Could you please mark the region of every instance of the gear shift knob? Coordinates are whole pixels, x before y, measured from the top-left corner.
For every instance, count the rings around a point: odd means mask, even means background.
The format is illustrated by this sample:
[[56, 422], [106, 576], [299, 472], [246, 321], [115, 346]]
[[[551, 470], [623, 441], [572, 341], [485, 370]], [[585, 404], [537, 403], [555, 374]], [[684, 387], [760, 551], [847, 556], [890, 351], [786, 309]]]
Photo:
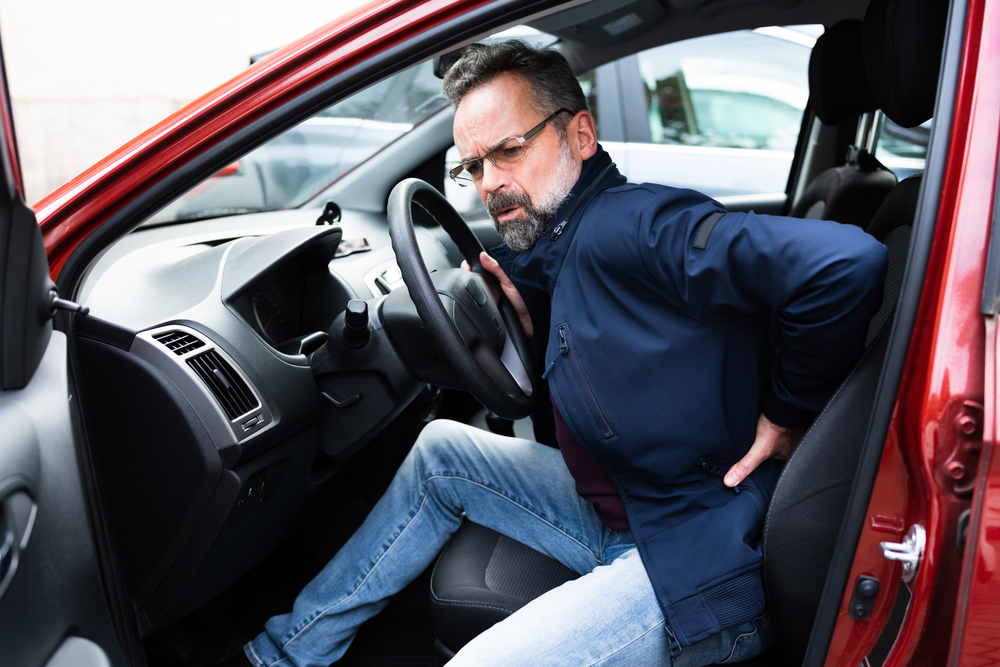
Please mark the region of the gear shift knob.
[[358, 299], [351, 299], [348, 304], [345, 313], [345, 325], [342, 331], [342, 340], [345, 346], [352, 349], [360, 349], [368, 343], [370, 336], [368, 329], [369, 318], [368, 311], [368, 305], [365, 301]]

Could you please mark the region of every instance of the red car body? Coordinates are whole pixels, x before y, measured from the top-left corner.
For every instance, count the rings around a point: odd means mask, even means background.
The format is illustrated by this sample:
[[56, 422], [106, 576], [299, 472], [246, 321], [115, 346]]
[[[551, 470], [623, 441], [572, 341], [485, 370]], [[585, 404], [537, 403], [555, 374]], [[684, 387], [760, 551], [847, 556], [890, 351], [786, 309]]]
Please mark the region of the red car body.
[[[922, 297], [875, 485], [855, 554], [849, 581], [864, 573], [886, 581], [899, 580], [901, 564], [883, 558], [879, 542], [899, 542], [912, 524], [926, 527], [926, 550], [914, 580], [909, 585], [912, 600], [885, 665], [993, 664], [1000, 653], [1000, 455], [994, 455], [998, 424], [996, 325], [981, 313], [980, 299], [986, 271], [991, 214], [996, 219], [998, 145], [1000, 136], [1000, 2], [969, 0], [965, 12], [958, 79], [948, 82], [955, 95], [944, 173]], [[355, 64], [468, 11], [488, 5], [488, 0], [377, 0], [278, 51], [159, 124], [38, 203], [36, 209], [53, 277], [58, 283], [65, 266], [80, 244], [109, 218], [170, 173], [276, 107]], [[853, 587], [847, 586], [826, 658], [827, 667], [859, 665], [872, 648], [892, 611], [892, 596], [881, 596], [867, 622], [855, 622], [848, 613]], [[964, 560], [953, 548], [962, 511], [972, 507]]]

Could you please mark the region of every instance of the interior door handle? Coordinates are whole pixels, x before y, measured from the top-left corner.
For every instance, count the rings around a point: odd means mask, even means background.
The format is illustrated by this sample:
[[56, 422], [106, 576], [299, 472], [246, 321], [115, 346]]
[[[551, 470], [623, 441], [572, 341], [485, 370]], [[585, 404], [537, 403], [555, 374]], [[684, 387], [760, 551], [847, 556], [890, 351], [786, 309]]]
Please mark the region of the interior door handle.
[[4, 521], [1, 529], [4, 535], [2, 544], [0, 544], [0, 582], [4, 581], [6, 572], [10, 569], [10, 565], [13, 557], [13, 549], [15, 537], [13, 530], [8, 529]]
[[28, 545], [37, 512], [37, 506], [29, 492], [29, 485], [16, 477], [0, 483], [0, 493], [2, 500], [0, 507], [0, 598], [4, 594], [17, 570], [21, 554]]

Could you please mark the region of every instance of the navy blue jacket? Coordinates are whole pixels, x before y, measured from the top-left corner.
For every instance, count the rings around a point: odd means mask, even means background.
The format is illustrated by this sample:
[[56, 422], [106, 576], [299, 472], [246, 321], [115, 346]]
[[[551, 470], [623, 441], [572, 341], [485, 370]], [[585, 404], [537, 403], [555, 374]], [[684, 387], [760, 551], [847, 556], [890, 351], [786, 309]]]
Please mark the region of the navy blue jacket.
[[[856, 226], [726, 211], [719, 203], [697, 192], [649, 184], [627, 184], [603, 149], [583, 164], [581, 176], [545, 234], [532, 249], [517, 255], [504, 245], [492, 252], [524, 295], [537, 323], [551, 298], [550, 326], [537, 328], [546, 341], [543, 366], [554, 403], [581, 446], [608, 470], [622, 497], [642, 559], [666, 618], [674, 651], [761, 615], [765, 606], [761, 575], [760, 533], [765, 509], [782, 466], [776, 460], [763, 463], [736, 491], [722, 485], [722, 474], [751, 448], [760, 412], [779, 425], [794, 426], [821, 409], [863, 349], [868, 323], [880, 305], [886, 261], [886, 248]], [[770, 313], [778, 313], [778, 350], [774, 351], [769, 331]]]

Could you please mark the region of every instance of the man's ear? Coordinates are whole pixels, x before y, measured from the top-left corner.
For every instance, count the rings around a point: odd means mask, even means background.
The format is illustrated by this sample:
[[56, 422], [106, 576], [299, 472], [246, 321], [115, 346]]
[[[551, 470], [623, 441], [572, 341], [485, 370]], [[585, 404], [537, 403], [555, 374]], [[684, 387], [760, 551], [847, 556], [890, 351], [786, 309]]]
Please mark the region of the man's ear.
[[575, 139], [570, 143], [578, 152], [581, 158], [585, 160], [596, 154], [597, 148], [596, 125], [595, 119], [589, 111], [584, 110], [579, 112], [570, 123], [567, 127], [567, 132]]

